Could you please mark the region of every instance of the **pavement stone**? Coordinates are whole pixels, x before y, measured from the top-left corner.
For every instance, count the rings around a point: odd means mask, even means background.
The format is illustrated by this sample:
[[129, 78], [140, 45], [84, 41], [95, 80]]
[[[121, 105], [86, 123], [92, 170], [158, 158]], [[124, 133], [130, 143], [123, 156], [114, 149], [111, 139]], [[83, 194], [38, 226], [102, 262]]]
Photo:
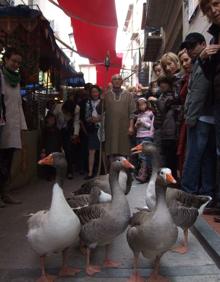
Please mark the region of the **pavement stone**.
[[[50, 203], [52, 187], [52, 182], [41, 181], [23, 188], [16, 193], [16, 196], [22, 200], [24, 204], [17, 206], [9, 206], [0, 210], [0, 282], [33, 282], [38, 277], [40, 272], [39, 265], [39, 259], [36, 254], [32, 251], [25, 237], [27, 230], [27, 214], [49, 207]], [[187, 281], [199, 282], [208, 281], [212, 282], [220, 281], [220, 271], [213, 260], [190, 231], [189, 246], [189, 252], [184, 255], [168, 252], [162, 257], [161, 264], [161, 272], [169, 277], [172, 282], [183, 282]], [[126, 281], [132, 272], [132, 253], [126, 241], [126, 234], [124, 233], [113, 242], [111, 249], [111, 258], [121, 262], [119, 269], [102, 269], [101, 273], [92, 278], [86, 276], [84, 271], [85, 259], [76, 247], [71, 249], [69, 261], [70, 265], [81, 268], [82, 272], [78, 274], [75, 278], [58, 279], [57, 281], [96, 282], [122, 282]], [[132, 212], [137, 207], [141, 207], [144, 205], [145, 185], [134, 182], [133, 186], [128, 198]], [[47, 258], [47, 269], [49, 273], [57, 274], [61, 263], [61, 254], [55, 254]], [[82, 177], [78, 177], [73, 180], [65, 182], [64, 191], [67, 196], [73, 191], [79, 188], [82, 181]], [[147, 277], [152, 270], [150, 261], [140, 256], [139, 269], [142, 276]], [[104, 256], [104, 248], [98, 248], [94, 253], [92, 260], [93, 263], [101, 264]], [[182, 237], [182, 231], [179, 231], [179, 241]]]

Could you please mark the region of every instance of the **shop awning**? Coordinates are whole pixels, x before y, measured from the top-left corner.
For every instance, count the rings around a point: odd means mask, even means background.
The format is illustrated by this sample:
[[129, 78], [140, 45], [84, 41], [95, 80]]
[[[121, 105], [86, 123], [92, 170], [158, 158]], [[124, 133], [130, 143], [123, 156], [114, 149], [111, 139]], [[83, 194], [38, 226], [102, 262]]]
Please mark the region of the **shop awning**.
[[16, 46], [22, 52], [23, 58], [23, 62], [21, 70], [22, 74], [23, 83], [37, 83], [39, 78], [38, 76], [39, 70], [46, 71], [50, 70], [56, 81], [57, 81], [71, 77], [77, 72], [69, 66], [70, 60], [59, 47], [56, 42], [53, 31], [50, 26], [50, 23], [45, 19], [40, 11], [32, 9], [25, 5], [21, 5], [14, 7], [0, 7], [0, 38], [9, 45]]
[[109, 73], [112, 67], [117, 74], [120, 70], [122, 61], [122, 58], [118, 57], [115, 51], [115, 46], [117, 30], [117, 19], [115, 5], [115, 0], [107, 0], [109, 1], [97, 0], [90, 1], [84, 0], [76, 1], [62, 0], [58, 0], [59, 4], [62, 8], [71, 18], [73, 29], [74, 37], [77, 47], [77, 49], [80, 55], [88, 58], [92, 64], [97, 64], [97, 80], [98, 84], [101, 81], [100, 76], [103, 76], [101, 69], [105, 69], [103, 67], [104, 61], [108, 51], [109, 51], [111, 64], [109, 69]]

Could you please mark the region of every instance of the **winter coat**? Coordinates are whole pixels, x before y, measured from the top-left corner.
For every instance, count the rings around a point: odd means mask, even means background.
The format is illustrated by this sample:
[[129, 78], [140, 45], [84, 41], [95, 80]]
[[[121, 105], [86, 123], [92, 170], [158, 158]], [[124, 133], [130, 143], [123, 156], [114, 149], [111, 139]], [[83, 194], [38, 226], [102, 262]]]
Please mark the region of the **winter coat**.
[[[199, 61], [203, 71], [207, 79], [210, 81], [211, 85], [212, 94], [210, 98], [214, 104], [214, 102], [220, 104], [220, 52], [217, 52], [216, 54], [205, 60], [201, 60]], [[210, 44], [218, 44], [220, 31], [220, 27], [214, 24], [209, 28], [208, 32], [213, 36], [210, 42]]]
[[26, 130], [27, 128], [22, 106], [22, 100], [20, 94], [20, 87], [19, 83], [16, 87], [11, 87], [6, 81], [3, 75], [2, 86], [2, 91], [4, 95], [4, 99], [6, 111], [6, 122], [1, 131], [0, 146], [1, 149], [11, 148], [22, 149], [21, 130]]
[[155, 118], [154, 125], [155, 129], [160, 129], [161, 133], [161, 139], [171, 140], [175, 140], [177, 138], [178, 130], [179, 122], [178, 124], [179, 118], [179, 99], [175, 98], [174, 96], [174, 92], [169, 92], [165, 93], [162, 93], [160, 97], [156, 102], [158, 111]]
[[195, 126], [197, 122], [199, 117], [202, 115], [212, 115], [212, 110], [211, 105], [208, 101], [210, 98], [210, 83], [207, 78], [206, 78], [200, 65], [199, 60], [195, 60], [193, 64], [192, 72], [190, 76], [189, 84], [188, 89], [188, 93], [186, 99], [184, 108], [185, 118], [186, 124], [191, 127]]

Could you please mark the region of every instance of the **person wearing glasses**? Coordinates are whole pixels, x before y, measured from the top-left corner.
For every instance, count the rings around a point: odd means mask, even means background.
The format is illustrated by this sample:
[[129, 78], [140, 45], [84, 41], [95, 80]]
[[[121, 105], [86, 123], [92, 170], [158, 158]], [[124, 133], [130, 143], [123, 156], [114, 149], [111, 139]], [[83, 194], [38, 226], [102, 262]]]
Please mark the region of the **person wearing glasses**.
[[103, 112], [105, 112], [105, 150], [106, 154], [109, 158], [110, 162], [112, 161], [114, 157], [119, 155], [124, 156], [128, 156], [130, 153], [130, 138], [134, 133], [134, 120], [135, 104], [134, 99], [132, 93], [127, 91], [122, 88], [123, 80], [121, 74], [116, 74], [112, 76], [112, 88], [109, 88], [105, 94], [104, 93], [103, 101], [97, 108], [98, 112], [101, 113], [101, 104], [103, 104]]

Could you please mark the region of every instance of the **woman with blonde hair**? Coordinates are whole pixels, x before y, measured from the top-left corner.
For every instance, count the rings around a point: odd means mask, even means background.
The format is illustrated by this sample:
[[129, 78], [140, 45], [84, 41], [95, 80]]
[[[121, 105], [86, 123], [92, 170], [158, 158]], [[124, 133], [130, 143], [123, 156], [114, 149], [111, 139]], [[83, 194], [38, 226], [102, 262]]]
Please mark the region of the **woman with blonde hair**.
[[187, 133], [185, 121], [183, 116], [185, 115], [183, 113], [185, 101], [188, 90], [189, 77], [192, 70], [192, 63], [191, 59], [188, 54], [186, 49], [182, 49], [178, 54], [179, 59], [182, 67], [184, 71], [184, 75], [183, 75], [181, 87], [179, 96], [181, 105], [182, 105], [182, 111], [180, 123], [180, 127], [179, 134], [177, 150], [178, 162], [178, 167], [180, 174], [180, 176], [182, 176], [183, 166], [185, 158], [186, 143]]
[[161, 58], [161, 63], [163, 70], [166, 76], [167, 75], [174, 75], [176, 73], [180, 72], [180, 62], [178, 57], [175, 53], [171, 52], [167, 52], [169, 53], [165, 53]]
[[172, 52], [167, 52], [169, 53], [165, 53], [161, 58], [161, 65], [163, 69], [165, 76], [169, 76], [173, 78], [174, 84], [174, 88], [175, 96], [178, 97], [180, 92], [181, 85], [182, 79], [182, 75], [181, 66], [179, 58], [176, 54]]

